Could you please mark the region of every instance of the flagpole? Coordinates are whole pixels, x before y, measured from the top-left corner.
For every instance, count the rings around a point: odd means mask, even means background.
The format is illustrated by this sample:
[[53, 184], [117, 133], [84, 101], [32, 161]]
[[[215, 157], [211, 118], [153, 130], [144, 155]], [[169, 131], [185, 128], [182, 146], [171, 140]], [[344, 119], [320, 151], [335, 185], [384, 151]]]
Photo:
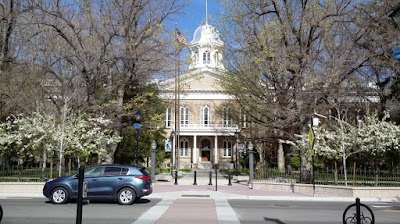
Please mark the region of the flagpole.
[[181, 47], [183, 46], [187, 46], [188, 44], [184, 37], [179, 31], [177, 27], [177, 24], [175, 24], [175, 36], [177, 41], [176, 58], [177, 60], [175, 66], [176, 64], [175, 75], [175, 131], [176, 135], [174, 143], [175, 141], [174, 154], [173, 152], [174, 158], [173, 162], [175, 165], [175, 170], [179, 170], [179, 160], [180, 154], [179, 156], [180, 144], [180, 126], [181, 128], [180, 119], [180, 90], [181, 92], [180, 85], [180, 53], [183, 48]]
[[[177, 126], [178, 128], [177, 121], [178, 108], [177, 103], [177, 95], [178, 91], [177, 86], [177, 76], [178, 71], [177, 66], [177, 61], [175, 64], [175, 73], [174, 82], [175, 86], [174, 93], [174, 105], [175, 109], [174, 110], [174, 125], [175, 135], [173, 141], [173, 150], [172, 154], [174, 155], [172, 157], [173, 167], [176, 171], [177, 170], [176, 157], [177, 146], [176, 141], [178, 134]], [[178, 48], [177, 48], [175, 54], [177, 60], [179, 54], [178, 52]], [[175, 24], [175, 28], [177, 29], [177, 24]], [[180, 46], [176, 46], [178, 47]]]
[[179, 45], [178, 46], [178, 55], [177, 60], [178, 58], [177, 64], [178, 68], [177, 69], [177, 90], [178, 105], [177, 122], [177, 146], [176, 159], [177, 169], [179, 172], [180, 155], [179, 150], [180, 152], [180, 126], [181, 128], [180, 119], [181, 114], [180, 111], [180, 55], [181, 49]]
[[[181, 50], [180, 41], [181, 40], [177, 39], [178, 42], [176, 52], [176, 58], [175, 81], [175, 135], [176, 133], [174, 140], [174, 158], [173, 162], [175, 166], [174, 167], [176, 171], [179, 171], [179, 153], [180, 143], [179, 145], [180, 139], [180, 54]], [[177, 28], [177, 24], [175, 24], [176, 28], [175, 32], [179, 32]], [[176, 33], [177, 37], [180, 37], [181, 34]]]
[[208, 25], [208, 0], [206, 0], [206, 19], [205, 17], [206, 21], [206, 25]]

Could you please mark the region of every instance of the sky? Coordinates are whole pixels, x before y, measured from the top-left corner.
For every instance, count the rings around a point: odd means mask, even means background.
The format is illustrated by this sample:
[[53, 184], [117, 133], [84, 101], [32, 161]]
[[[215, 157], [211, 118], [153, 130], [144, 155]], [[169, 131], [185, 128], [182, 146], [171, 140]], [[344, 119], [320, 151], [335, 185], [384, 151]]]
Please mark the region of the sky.
[[[190, 3], [185, 10], [183, 15], [178, 15], [176, 19], [177, 27], [185, 37], [188, 42], [192, 41], [194, 32], [199, 25], [205, 20], [206, 10], [206, 0], [191, 0]], [[222, 7], [219, 3], [220, 0], [208, 0], [208, 23], [218, 28], [218, 14], [222, 14]]]

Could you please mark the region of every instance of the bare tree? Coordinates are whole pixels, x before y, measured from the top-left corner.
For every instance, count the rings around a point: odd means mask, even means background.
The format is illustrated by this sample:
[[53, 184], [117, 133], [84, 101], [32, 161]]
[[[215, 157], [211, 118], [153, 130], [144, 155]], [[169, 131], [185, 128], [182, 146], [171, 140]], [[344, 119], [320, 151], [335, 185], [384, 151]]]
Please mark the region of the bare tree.
[[[228, 52], [228, 58], [231, 65], [230, 70], [224, 78], [225, 87], [236, 98], [242, 109], [251, 117], [253, 122], [265, 128], [267, 133], [264, 137], [273, 136], [283, 139], [292, 139], [294, 134], [304, 131], [303, 129], [307, 124], [319, 98], [323, 93], [323, 89], [330, 86], [331, 80], [335, 78], [335, 74], [339, 74], [337, 80], [344, 80], [348, 73], [336, 73], [333, 66], [333, 60], [347, 60], [343, 57], [331, 58], [339, 53], [337, 49], [329, 55], [327, 45], [334, 45], [338, 35], [333, 35], [332, 29], [337, 30], [342, 26], [344, 16], [352, 10], [348, 0], [322, 3], [318, 1], [247, 1], [237, 0], [235, 1], [224, 1], [228, 11], [225, 22], [228, 29], [224, 30], [232, 48]], [[347, 53], [345, 57], [350, 57], [351, 53]]]
[[[91, 111], [95, 113], [101, 108], [108, 107], [109, 116], [115, 117], [115, 135], [119, 137], [122, 126], [122, 118], [129, 115], [122, 106], [129, 99], [125, 99], [125, 92], [135, 83], [145, 83], [157, 73], [162, 72], [170, 60], [169, 50], [171, 37], [165, 34], [167, 30], [166, 21], [183, 8], [184, 4], [177, 0], [158, 1], [152, 0], [145, 0], [135, 1], [131, 0], [97, 1], [63, 1], [31, 1], [31, 6], [35, 9], [33, 15], [27, 19], [32, 21], [32, 46], [35, 46], [35, 57], [41, 60], [45, 73], [55, 77], [66, 92], [70, 87], [78, 88], [81, 95], [71, 106]], [[116, 146], [114, 146], [107, 157], [107, 162], [112, 162]], [[56, 104], [61, 111], [65, 102], [56, 100]]]

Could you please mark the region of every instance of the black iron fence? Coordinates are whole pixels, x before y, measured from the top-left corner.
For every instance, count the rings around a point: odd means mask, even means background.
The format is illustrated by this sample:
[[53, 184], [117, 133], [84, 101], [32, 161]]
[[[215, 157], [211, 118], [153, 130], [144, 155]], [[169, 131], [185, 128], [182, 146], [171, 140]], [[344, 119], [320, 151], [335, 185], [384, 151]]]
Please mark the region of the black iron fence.
[[[346, 173], [348, 186], [367, 186], [376, 187], [380, 186], [391, 187], [400, 187], [400, 172], [387, 171], [379, 170], [354, 170]], [[312, 183], [312, 175], [310, 171], [306, 170], [302, 172], [298, 171], [286, 172], [280, 172], [276, 169], [262, 169], [260, 168], [256, 170], [255, 176], [255, 180], [271, 182], [290, 183], [304, 183], [308, 184]], [[344, 172], [338, 171], [339, 172], [331, 171], [316, 170], [314, 178], [315, 178], [315, 184], [322, 185], [345, 185], [346, 181]]]
[[[11, 167], [1, 167], [0, 170], [0, 182], [42, 182], [47, 180], [51, 178], [58, 177], [58, 171], [55, 166], [51, 169], [52, 168], [46, 168], [42, 170], [42, 168], [38, 167], [31, 166], [27, 167], [17, 166], [13, 166]], [[75, 170], [68, 170], [63, 172], [63, 175], [67, 175], [72, 174], [78, 172]]]

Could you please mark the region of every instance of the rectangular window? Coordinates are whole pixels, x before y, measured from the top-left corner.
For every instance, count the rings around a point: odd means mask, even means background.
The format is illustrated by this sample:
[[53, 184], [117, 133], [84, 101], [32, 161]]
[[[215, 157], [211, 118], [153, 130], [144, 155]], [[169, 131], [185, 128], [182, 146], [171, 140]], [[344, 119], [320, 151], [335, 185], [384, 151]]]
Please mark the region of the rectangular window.
[[180, 143], [180, 156], [183, 157], [187, 157], [188, 155], [188, 141], [184, 140], [183, 139]]
[[180, 151], [180, 156], [183, 157], [187, 157], [188, 155], [188, 149], [186, 148], [181, 148]]
[[230, 127], [232, 125], [231, 110], [230, 108], [224, 108], [223, 115], [223, 123], [225, 127]]
[[241, 109], [241, 120], [240, 118], [241, 122], [241, 126], [242, 128], [246, 128], [248, 126], [248, 122], [247, 124], [248, 120], [247, 115], [245, 110]]
[[223, 144], [223, 157], [231, 157], [232, 155], [232, 142], [228, 141], [224, 141]]
[[171, 108], [168, 107], [166, 110], [165, 125], [166, 128], [170, 128], [171, 126], [172, 119]]
[[104, 174], [106, 176], [117, 176], [121, 174], [121, 168], [119, 167], [105, 167]]

